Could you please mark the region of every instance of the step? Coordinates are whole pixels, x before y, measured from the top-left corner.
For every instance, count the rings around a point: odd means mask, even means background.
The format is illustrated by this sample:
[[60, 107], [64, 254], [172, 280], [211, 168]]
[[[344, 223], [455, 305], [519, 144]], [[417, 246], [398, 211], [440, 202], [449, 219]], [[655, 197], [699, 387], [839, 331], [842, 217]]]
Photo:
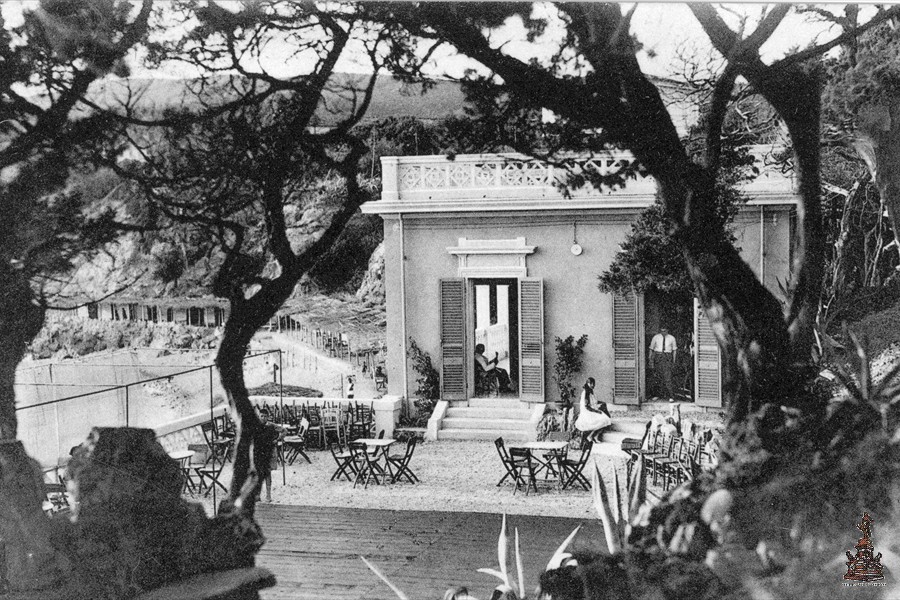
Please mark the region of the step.
[[529, 420], [532, 410], [528, 408], [483, 408], [461, 407], [460, 408], [450, 407], [447, 411], [446, 418], [475, 418], [514, 419]]
[[632, 437], [642, 438], [646, 429], [646, 421], [636, 421], [620, 420], [613, 418], [612, 426], [606, 431], [612, 431], [628, 433]]
[[458, 418], [454, 417], [443, 419], [441, 423], [441, 429], [489, 429], [506, 431], [509, 430], [523, 430], [534, 429], [529, 420], [509, 419]]
[[603, 441], [593, 444], [591, 455], [598, 458], [607, 458], [626, 459], [631, 458], [629, 454], [621, 450], [620, 444]]
[[438, 440], [476, 440], [493, 441], [500, 436], [506, 441], [533, 441], [535, 437], [535, 431], [526, 432], [524, 431], [503, 431], [471, 429], [442, 429], [437, 432]]
[[[632, 439], [636, 439], [634, 436], [626, 432], [622, 432], [605, 430], [602, 434], [601, 441], [616, 444], [621, 447], [622, 440], [627, 438]], [[636, 438], [637, 439], [640, 439], [640, 437]]]
[[523, 403], [516, 398], [471, 398], [469, 401], [469, 407], [474, 408], [499, 408], [514, 409], [527, 408], [532, 405], [525, 403]]

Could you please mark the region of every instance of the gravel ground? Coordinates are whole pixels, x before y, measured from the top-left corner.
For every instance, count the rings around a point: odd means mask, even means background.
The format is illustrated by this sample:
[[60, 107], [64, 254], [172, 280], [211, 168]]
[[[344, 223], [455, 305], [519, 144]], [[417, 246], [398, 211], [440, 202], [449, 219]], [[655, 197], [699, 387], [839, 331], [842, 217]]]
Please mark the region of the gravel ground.
[[[590, 493], [576, 486], [564, 491], [540, 484], [538, 493], [513, 492], [513, 486], [507, 482], [499, 488], [495, 485], [504, 473], [493, 442], [443, 441], [419, 444], [416, 449], [410, 466], [421, 481], [417, 484], [369, 485], [367, 489], [344, 480], [329, 481], [336, 464], [328, 451], [310, 451], [311, 465], [301, 459], [286, 468], [286, 485], [282, 484], [281, 468], [273, 473], [272, 501], [279, 504], [436, 511], [500, 513], [581, 518], [597, 518]], [[611, 482], [612, 470], [618, 466], [624, 483], [624, 462], [601, 456], [594, 458], [606, 479]], [[222, 478], [226, 483], [230, 478], [230, 463]], [[209, 511], [212, 505], [210, 498], [203, 501]], [[393, 453], [399, 453], [401, 446], [398, 442]], [[589, 461], [585, 471], [590, 472], [593, 464]]]

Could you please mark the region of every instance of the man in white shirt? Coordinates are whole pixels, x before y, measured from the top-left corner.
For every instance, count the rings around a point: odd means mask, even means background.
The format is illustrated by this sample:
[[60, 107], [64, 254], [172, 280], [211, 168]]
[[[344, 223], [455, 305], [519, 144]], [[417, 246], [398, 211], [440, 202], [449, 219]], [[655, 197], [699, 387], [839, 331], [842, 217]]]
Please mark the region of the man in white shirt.
[[675, 337], [669, 334], [667, 328], [661, 327], [659, 331], [652, 339], [650, 345], [650, 368], [655, 371], [663, 393], [668, 398], [670, 402], [674, 402], [674, 390], [672, 380], [672, 374], [676, 356], [677, 345]]

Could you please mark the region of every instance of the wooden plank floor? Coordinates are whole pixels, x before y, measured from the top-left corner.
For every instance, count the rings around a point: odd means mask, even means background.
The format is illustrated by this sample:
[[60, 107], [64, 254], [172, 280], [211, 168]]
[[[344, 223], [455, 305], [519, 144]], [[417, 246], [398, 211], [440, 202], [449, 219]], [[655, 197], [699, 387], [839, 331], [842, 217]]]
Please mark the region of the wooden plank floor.
[[[482, 567], [497, 568], [497, 539], [501, 524], [501, 514], [406, 511], [318, 507], [261, 504], [257, 506], [257, 518], [268, 540], [258, 556], [257, 564], [273, 571], [278, 582], [277, 586], [261, 593], [264, 600], [391, 600], [397, 597], [360, 561], [360, 554], [375, 564], [413, 600], [440, 599], [448, 587], [464, 584], [477, 597], [489, 597], [498, 580], [475, 571]], [[514, 528], [518, 527], [525, 568], [526, 587], [531, 591], [537, 586], [539, 574], [556, 548], [577, 525], [584, 525], [573, 545], [598, 549], [603, 547], [602, 525], [596, 520], [582, 521], [565, 518], [510, 515], [508, 521], [510, 540], [509, 568], [515, 573], [512, 545]]]

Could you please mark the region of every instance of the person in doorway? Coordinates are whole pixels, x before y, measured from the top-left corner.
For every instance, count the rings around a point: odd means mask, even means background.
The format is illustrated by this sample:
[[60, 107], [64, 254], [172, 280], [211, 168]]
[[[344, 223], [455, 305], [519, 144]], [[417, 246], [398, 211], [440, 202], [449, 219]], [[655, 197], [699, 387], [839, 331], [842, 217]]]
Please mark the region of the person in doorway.
[[475, 347], [475, 360], [478, 365], [488, 377], [496, 377], [500, 392], [502, 393], [511, 391], [510, 385], [511, 381], [507, 371], [497, 366], [499, 361], [496, 351], [494, 358], [488, 361], [484, 355], [485, 346], [479, 343]]
[[611, 418], [607, 408], [606, 403], [600, 402], [595, 406], [593, 404], [595, 381], [594, 377], [589, 377], [584, 384], [580, 398], [579, 413], [575, 423], [575, 428], [582, 432], [583, 438], [592, 442], [598, 442], [602, 431], [611, 425]]
[[666, 327], [661, 327], [659, 331], [652, 339], [650, 345], [650, 368], [654, 371], [663, 396], [668, 398], [669, 402], [674, 402], [673, 371], [676, 357], [677, 345], [675, 337], [671, 335]]

